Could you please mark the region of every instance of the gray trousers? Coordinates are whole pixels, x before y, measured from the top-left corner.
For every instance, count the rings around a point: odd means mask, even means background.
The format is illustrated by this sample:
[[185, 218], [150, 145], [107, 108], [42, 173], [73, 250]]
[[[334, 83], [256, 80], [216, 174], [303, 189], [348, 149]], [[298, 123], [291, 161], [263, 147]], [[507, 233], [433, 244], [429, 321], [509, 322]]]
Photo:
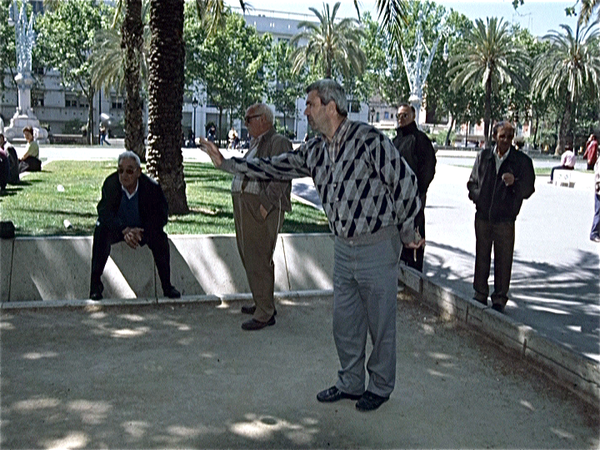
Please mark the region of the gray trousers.
[[239, 253], [246, 272], [247, 278], [256, 308], [253, 319], [266, 323], [275, 313], [274, 294], [274, 284], [275, 278], [273, 256], [276, 245], [278, 233], [283, 223], [285, 214], [279, 207], [270, 211], [264, 220], [259, 212], [260, 202], [258, 195], [244, 193], [240, 194], [232, 193], [237, 244]]
[[396, 319], [398, 284], [398, 263], [402, 245], [398, 234], [375, 244], [352, 246], [339, 239], [335, 240], [334, 274], [334, 289], [333, 334], [341, 366], [336, 387], [346, 393], [360, 395], [365, 391], [365, 377], [366, 341], [368, 332], [372, 341], [373, 349], [366, 365], [369, 376], [368, 391], [387, 398], [394, 389], [396, 370]]

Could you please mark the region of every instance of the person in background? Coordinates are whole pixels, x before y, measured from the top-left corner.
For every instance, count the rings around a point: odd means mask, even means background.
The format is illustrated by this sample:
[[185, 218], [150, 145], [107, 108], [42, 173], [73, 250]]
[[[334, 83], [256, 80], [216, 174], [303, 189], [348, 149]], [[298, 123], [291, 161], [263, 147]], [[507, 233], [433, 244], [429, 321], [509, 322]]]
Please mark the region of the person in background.
[[[318, 192], [334, 236], [334, 274], [333, 334], [341, 366], [335, 385], [318, 393], [317, 401], [330, 403], [346, 399], [357, 400], [355, 407], [360, 411], [373, 411], [388, 400], [395, 386], [396, 372], [396, 319], [398, 284], [398, 262], [403, 243], [414, 248], [422, 247], [424, 240], [416, 240], [413, 222], [420, 208], [416, 176], [389, 139], [377, 129], [367, 124], [349, 120], [347, 98], [342, 86], [332, 79], [323, 79], [308, 85], [305, 114], [312, 129], [320, 134], [295, 150], [268, 158], [224, 158], [217, 147], [206, 140], [201, 140], [202, 147], [209, 155], [215, 166], [229, 172], [263, 180], [274, 179], [283, 180], [311, 176]], [[372, 351], [367, 362], [366, 347], [368, 334], [371, 338]], [[368, 386], [365, 392], [367, 370], [369, 374]]]
[[586, 150], [583, 157], [587, 160], [587, 170], [594, 170], [595, 165], [598, 158], [598, 143], [596, 134], [591, 134], [586, 143]]
[[163, 192], [157, 182], [141, 172], [140, 158], [133, 151], [125, 151], [118, 156], [118, 170], [107, 177], [102, 187], [102, 195], [97, 207], [98, 217], [93, 237], [90, 294], [91, 300], [101, 300], [104, 287], [101, 278], [113, 244], [124, 240], [132, 250], [147, 244], [152, 252], [165, 296], [169, 298], [180, 298], [181, 294], [170, 283], [170, 252], [168, 238], [163, 229], [168, 221], [168, 204]]
[[0, 133], [0, 194], [4, 194], [6, 191], [6, 186], [8, 182], [10, 173], [10, 164], [9, 153], [4, 148], [5, 141], [4, 139], [4, 135]]
[[549, 183], [553, 183], [554, 172], [557, 170], [574, 170], [576, 163], [576, 156], [572, 149], [566, 149], [561, 156], [561, 165], [553, 167], [551, 170], [550, 180]]
[[593, 220], [592, 228], [590, 234], [590, 239], [595, 242], [600, 242], [600, 159], [597, 159], [594, 168], [595, 184], [595, 212]]
[[19, 176], [19, 159], [16, 151], [14, 147], [11, 143], [6, 140], [4, 135], [0, 133], [0, 146], [8, 156], [9, 167], [8, 178], [7, 180], [8, 184], [19, 184], [20, 181]]
[[21, 157], [19, 165], [19, 172], [21, 173], [25, 171], [34, 172], [41, 171], [41, 162], [39, 159], [39, 145], [34, 139], [34, 134], [32, 126], [26, 126], [23, 130], [23, 134], [27, 142], [25, 154]]
[[[425, 133], [418, 129], [415, 119], [415, 111], [413, 106], [403, 102], [399, 107], [397, 114], [398, 126], [396, 130], [397, 134], [393, 141], [394, 144], [413, 171], [417, 177], [421, 208], [414, 221], [414, 227], [421, 237], [425, 238], [425, 209], [427, 189], [435, 175], [436, 160], [435, 151], [431, 142]], [[421, 272], [423, 271], [424, 251], [424, 246], [416, 250], [403, 248], [400, 259], [407, 265]]]
[[486, 305], [489, 292], [488, 280], [490, 272], [492, 246], [494, 253], [494, 290], [491, 296], [492, 308], [499, 312], [504, 312], [508, 297], [511, 275], [515, 236], [515, 221], [524, 199], [528, 198], [534, 193], [535, 175], [532, 161], [525, 153], [517, 151], [511, 144], [514, 136], [514, 128], [507, 120], [494, 125], [493, 134], [496, 145], [492, 148], [482, 150], [477, 156], [467, 186], [470, 198], [476, 205], [475, 225], [476, 247], [475, 266], [473, 286], [475, 291], [474, 300]]
[[[283, 223], [286, 211], [291, 211], [291, 181], [263, 180], [252, 179], [236, 173], [232, 182], [232, 195], [237, 244], [255, 304], [242, 306], [241, 313], [253, 315], [251, 319], [242, 324], [243, 330], [258, 330], [275, 323], [274, 285], [275, 281], [273, 255], [277, 241], [277, 237]], [[267, 105], [260, 103], [250, 106], [246, 111], [245, 124], [252, 139], [248, 152], [244, 155], [244, 159], [269, 157], [288, 152], [292, 150], [291, 142], [284, 136], [276, 133], [273, 123], [274, 119], [273, 114]]]

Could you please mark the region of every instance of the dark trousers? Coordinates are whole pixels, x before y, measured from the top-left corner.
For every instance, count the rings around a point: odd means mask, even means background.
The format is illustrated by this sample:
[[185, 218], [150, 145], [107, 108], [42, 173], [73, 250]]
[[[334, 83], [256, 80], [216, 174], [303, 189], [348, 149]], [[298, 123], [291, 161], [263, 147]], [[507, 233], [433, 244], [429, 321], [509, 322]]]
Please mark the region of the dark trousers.
[[595, 212], [593, 220], [592, 228], [590, 234], [590, 238], [592, 239], [600, 237], [600, 193], [596, 193], [595, 198]]
[[10, 173], [10, 163], [8, 158], [4, 158], [6, 159], [0, 159], [0, 189], [4, 190], [8, 182]]
[[475, 291], [475, 299], [486, 302], [489, 292], [488, 280], [490, 272], [492, 245], [494, 252], [494, 291], [491, 296], [492, 303], [506, 305], [508, 298], [508, 292], [510, 284], [514, 247], [515, 232], [514, 221], [506, 222], [491, 222], [476, 218], [475, 220], [476, 250], [475, 269], [473, 286]]
[[34, 157], [29, 157], [19, 163], [19, 172], [21, 173], [26, 171], [30, 172], [34, 172], [41, 171], [41, 162], [38, 158]]
[[[408, 266], [413, 268], [421, 272], [423, 271], [424, 253], [424, 245], [420, 248], [416, 250], [403, 247], [400, 258], [401, 261]], [[414, 221], [414, 225], [420, 234], [422, 238], [425, 238], [425, 226], [424, 203], [424, 199], [422, 199], [423, 203], [422, 209], [420, 211], [415, 217]]]
[[[120, 232], [114, 232], [101, 225], [95, 227], [93, 242], [92, 255], [91, 288], [100, 285], [101, 276], [103, 272], [111, 250], [111, 245], [124, 240], [124, 235]], [[157, 232], [151, 233], [144, 231], [144, 237], [140, 245], [142, 246], [147, 244], [152, 252], [157, 269], [162, 285], [163, 291], [171, 287], [170, 276], [170, 253], [168, 239], [167, 235], [162, 229]]]
[[274, 284], [275, 280], [273, 256], [276, 245], [278, 233], [284, 221], [284, 211], [278, 208], [273, 208], [264, 220], [259, 209], [261, 204], [258, 195], [239, 193], [232, 193], [237, 245], [240, 256], [246, 272], [248, 282], [256, 307], [253, 319], [263, 322], [268, 322], [275, 312], [274, 295]]

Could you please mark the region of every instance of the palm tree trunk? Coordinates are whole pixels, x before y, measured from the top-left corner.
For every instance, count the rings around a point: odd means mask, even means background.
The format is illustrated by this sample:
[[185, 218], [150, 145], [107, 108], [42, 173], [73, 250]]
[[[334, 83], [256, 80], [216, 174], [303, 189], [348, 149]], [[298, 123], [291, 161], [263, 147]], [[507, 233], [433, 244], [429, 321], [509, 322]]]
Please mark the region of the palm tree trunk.
[[86, 99], [88, 103], [88, 117], [87, 128], [88, 132], [87, 135], [87, 139], [88, 145], [93, 145], [94, 130], [93, 127], [94, 108], [93, 103], [94, 98], [95, 90], [91, 85], [87, 91], [89, 95], [87, 95]]
[[485, 87], [486, 88], [485, 103], [484, 124], [484, 128], [485, 148], [489, 147], [491, 132], [490, 134], [491, 116], [491, 108], [492, 86], [492, 80], [489, 76]]
[[141, 76], [140, 72], [141, 56], [143, 42], [142, 0], [126, 0], [125, 13], [125, 19], [122, 26], [122, 39], [121, 44], [126, 53], [124, 70], [125, 76], [126, 97], [125, 102], [125, 148], [137, 154], [143, 162], [146, 158], [145, 152], [142, 104], [140, 93]]
[[147, 170], [160, 184], [168, 201], [170, 214], [185, 214], [189, 212], [186, 198], [182, 149], [182, 115], [184, 84], [184, 66], [185, 52], [183, 38], [184, 10], [184, 0], [152, 0], [150, 7], [150, 19], [151, 41], [149, 60], [149, 77], [148, 84], [149, 98], [148, 141], [149, 145]]
[[558, 134], [557, 144], [555, 150], [555, 155], [558, 156], [562, 154], [567, 143], [568, 137], [570, 133], [571, 129], [571, 123], [572, 103], [570, 98], [566, 98], [566, 103], [564, 108], [564, 112], [562, 117]]

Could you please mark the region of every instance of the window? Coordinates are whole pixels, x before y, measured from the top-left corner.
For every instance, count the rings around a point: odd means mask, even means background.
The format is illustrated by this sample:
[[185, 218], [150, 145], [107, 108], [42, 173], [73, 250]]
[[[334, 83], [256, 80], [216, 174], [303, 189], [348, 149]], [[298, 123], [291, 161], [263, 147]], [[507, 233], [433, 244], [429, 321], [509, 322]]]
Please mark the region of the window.
[[44, 105], [44, 92], [42, 91], [36, 90], [32, 90], [31, 93], [31, 103], [32, 107], [43, 107]]
[[80, 102], [80, 98], [74, 93], [68, 92], [66, 93], [65, 94], [65, 107], [75, 108], [79, 108], [83, 106]]
[[389, 112], [387, 111], [385, 111], [384, 114], [384, 119], [387, 120], [391, 117], [389, 117]]
[[356, 113], [360, 112], [360, 102], [356, 100], [349, 100], [349, 109], [351, 113]]
[[112, 98], [111, 103], [111, 109], [115, 109], [119, 110], [123, 109], [123, 100], [118, 98]]

